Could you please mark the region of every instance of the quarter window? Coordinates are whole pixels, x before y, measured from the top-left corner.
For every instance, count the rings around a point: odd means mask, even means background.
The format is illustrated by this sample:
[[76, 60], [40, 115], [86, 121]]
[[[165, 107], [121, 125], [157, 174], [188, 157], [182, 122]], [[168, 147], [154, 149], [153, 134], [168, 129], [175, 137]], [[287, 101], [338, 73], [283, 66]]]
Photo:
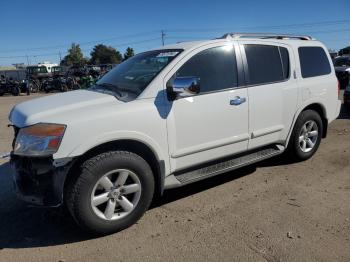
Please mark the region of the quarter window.
[[287, 49], [288, 48], [280, 47], [279, 48], [279, 49], [281, 56], [282, 63], [283, 69], [284, 78], [287, 79], [289, 78], [290, 74], [290, 68], [289, 53]]
[[233, 46], [223, 46], [208, 49], [201, 52], [195, 55], [191, 58], [179, 69], [175, 75], [175, 77], [183, 77], [187, 76], [198, 77], [200, 78], [200, 93], [203, 93], [216, 91], [230, 88], [237, 87], [238, 80], [237, 75], [237, 67], [235, 54]]
[[246, 44], [245, 49], [247, 59], [249, 76], [249, 84], [254, 85], [260, 84], [277, 82], [282, 81], [289, 78], [290, 65], [289, 58], [288, 50], [282, 47], [266, 45], [262, 45]]
[[302, 77], [306, 78], [324, 75], [331, 73], [331, 69], [329, 61], [327, 56], [323, 48], [321, 47], [298, 47]]

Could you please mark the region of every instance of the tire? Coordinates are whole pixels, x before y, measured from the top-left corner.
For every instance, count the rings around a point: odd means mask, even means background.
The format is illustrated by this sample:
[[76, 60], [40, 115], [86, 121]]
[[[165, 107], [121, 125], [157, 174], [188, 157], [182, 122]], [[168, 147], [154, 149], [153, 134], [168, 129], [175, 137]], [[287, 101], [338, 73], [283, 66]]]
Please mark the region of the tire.
[[60, 90], [62, 92], [67, 92], [68, 90], [68, 88], [66, 84], [62, 84]]
[[[147, 162], [139, 156], [133, 153], [125, 151], [110, 151], [96, 156], [84, 162], [81, 166], [81, 171], [77, 178], [71, 181], [67, 188], [67, 192], [65, 198], [65, 202], [70, 213], [81, 228], [86, 231], [95, 235], [104, 235], [114, 233], [124, 229], [130, 226], [140, 219], [150, 205], [154, 194], [154, 177], [151, 169]], [[113, 190], [126, 190], [127, 186], [138, 184], [140, 190], [135, 193], [125, 193], [125, 195], [116, 196], [116, 191], [106, 190], [106, 187], [110, 188], [110, 184], [106, 183], [104, 179], [107, 177], [109, 181], [115, 183], [114, 179], [120, 177], [124, 172], [128, 172], [128, 178], [124, 186]], [[108, 194], [106, 201], [101, 204], [94, 205], [93, 198], [107, 194]], [[130, 210], [130, 205], [126, 210], [124, 200], [126, 197], [129, 202], [134, 204], [134, 208]], [[109, 205], [116, 203], [111, 217], [107, 211]], [[123, 200], [123, 206], [121, 200]]]
[[344, 106], [347, 112], [348, 110], [350, 113], [350, 103], [344, 103]]
[[13, 86], [11, 92], [13, 96], [19, 96], [20, 94], [20, 88], [17, 86]]
[[[295, 160], [300, 161], [306, 160], [310, 158], [314, 155], [318, 148], [320, 144], [322, 136], [323, 130], [323, 125], [322, 120], [320, 116], [316, 111], [312, 110], [304, 110], [299, 116], [296, 122], [289, 142], [288, 149], [289, 155], [293, 157]], [[310, 126], [312, 126], [310, 131]], [[317, 131], [317, 133], [314, 132]]]
[[29, 85], [30, 94], [31, 93], [37, 93], [38, 92], [38, 88], [34, 83], [30, 82]]

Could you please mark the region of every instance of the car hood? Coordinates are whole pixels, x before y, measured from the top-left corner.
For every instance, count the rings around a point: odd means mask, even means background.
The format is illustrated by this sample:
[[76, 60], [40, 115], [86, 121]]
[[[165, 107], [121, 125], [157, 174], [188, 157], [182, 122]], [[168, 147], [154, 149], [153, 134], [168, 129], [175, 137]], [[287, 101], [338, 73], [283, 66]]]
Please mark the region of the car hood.
[[115, 98], [114, 96], [107, 94], [84, 90], [79, 90], [38, 98], [18, 104], [11, 110], [9, 119], [12, 124], [18, 127], [22, 127], [35, 124], [41, 122], [53, 122], [57, 119], [64, 119], [64, 115], [68, 119], [71, 114], [78, 115], [82, 115], [99, 107], [123, 103]]

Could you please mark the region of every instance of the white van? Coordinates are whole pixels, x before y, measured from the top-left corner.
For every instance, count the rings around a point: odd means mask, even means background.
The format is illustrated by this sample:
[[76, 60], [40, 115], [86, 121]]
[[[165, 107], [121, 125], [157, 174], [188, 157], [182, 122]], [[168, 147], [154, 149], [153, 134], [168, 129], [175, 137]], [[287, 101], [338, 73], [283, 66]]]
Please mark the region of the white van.
[[11, 161], [17, 189], [22, 198], [32, 204], [51, 206], [65, 204], [76, 221], [84, 229], [97, 234], [106, 234], [118, 231], [135, 223], [148, 208], [154, 196], [162, 194], [165, 189], [178, 187], [256, 162], [286, 152], [297, 160], [309, 159], [319, 147], [322, 138], [326, 137], [328, 124], [338, 117], [341, 102], [338, 98], [338, 83], [326, 46], [308, 36], [260, 34], [227, 34], [221, 38], [213, 40], [180, 43], [141, 53], [120, 64], [103, 77], [92, 88], [49, 96], [22, 103], [13, 108], [9, 117], [15, 131]]

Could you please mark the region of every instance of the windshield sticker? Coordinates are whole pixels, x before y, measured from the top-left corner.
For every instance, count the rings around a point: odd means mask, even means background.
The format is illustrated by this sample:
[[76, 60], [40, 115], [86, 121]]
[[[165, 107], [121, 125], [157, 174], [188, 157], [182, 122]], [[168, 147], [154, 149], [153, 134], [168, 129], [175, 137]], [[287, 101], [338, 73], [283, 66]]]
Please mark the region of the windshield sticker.
[[176, 51], [171, 51], [173, 52], [163, 52], [158, 54], [157, 57], [171, 57], [175, 56], [180, 52]]

